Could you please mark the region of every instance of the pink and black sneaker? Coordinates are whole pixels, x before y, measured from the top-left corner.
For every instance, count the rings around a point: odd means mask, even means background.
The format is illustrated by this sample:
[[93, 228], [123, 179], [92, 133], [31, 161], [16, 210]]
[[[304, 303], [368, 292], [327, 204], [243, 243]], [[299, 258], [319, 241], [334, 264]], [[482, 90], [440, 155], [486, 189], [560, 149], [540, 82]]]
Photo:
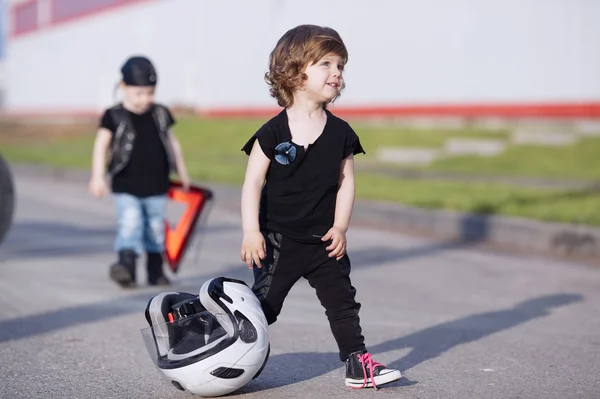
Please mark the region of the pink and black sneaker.
[[349, 387], [357, 389], [366, 388], [373, 388], [378, 389], [379, 386], [399, 380], [403, 376], [399, 370], [389, 369], [384, 365], [373, 360], [371, 354], [367, 352], [355, 352], [350, 355], [346, 361], [346, 372], [345, 385]]

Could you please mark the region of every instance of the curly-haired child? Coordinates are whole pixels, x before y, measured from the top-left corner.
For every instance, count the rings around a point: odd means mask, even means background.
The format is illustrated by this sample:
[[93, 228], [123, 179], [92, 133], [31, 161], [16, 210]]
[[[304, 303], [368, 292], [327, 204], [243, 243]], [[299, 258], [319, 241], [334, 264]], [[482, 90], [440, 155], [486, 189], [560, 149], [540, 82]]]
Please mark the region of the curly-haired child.
[[333, 115], [326, 107], [339, 96], [344, 86], [343, 70], [348, 58], [347, 50], [338, 33], [330, 28], [311, 25], [302, 25], [285, 32], [270, 55], [270, 68], [265, 77], [272, 95], [284, 109], [260, 128], [242, 148], [249, 156], [242, 194], [243, 239], [240, 257], [254, 273], [253, 291], [259, 299], [269, 324], [274, 323], [292, 286], [302, 277], [307, 279], [323, 306], [339, 349], [340, 360], [346, 364], [345, 385], [356, 388], [380, 386], [400, 379], [401, 373], [374, 361], [366, 349], [358, 316], [360, 305], [355, 299], [356, 291], [350, 280], [350, 261], [346, 251], [346, 237], [355, 197], [353, 155], [364, 152], [357, 135], [345, 121]]

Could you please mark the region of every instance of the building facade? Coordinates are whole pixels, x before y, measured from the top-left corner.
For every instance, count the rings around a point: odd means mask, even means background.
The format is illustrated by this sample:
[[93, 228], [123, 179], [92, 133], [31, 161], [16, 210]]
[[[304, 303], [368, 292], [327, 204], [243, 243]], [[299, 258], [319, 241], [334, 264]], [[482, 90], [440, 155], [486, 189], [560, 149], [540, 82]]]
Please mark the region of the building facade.
[[600, 0], [282, 0], [10, 0], [6, 42], [6, 111], [18, 114], [50, 114], [95, 113], [118, 99], [114, 92], [121, 65], [129, 55], [146, 54], [156, 65], [159, 77], [158, 100], [168, 104], [192, 107], [207, 115], [241, 115], [273, 111], [277, 104], [269, 95], [264, 78], [270, 52], [280, 36], [291, 27], [306, 23], [331, 26], [340, 33], [349, 50], [349, 61], [344, 75], [348, 86], [334, 107], [340, 112], [368, 115], [397, 115], [600, 116]]

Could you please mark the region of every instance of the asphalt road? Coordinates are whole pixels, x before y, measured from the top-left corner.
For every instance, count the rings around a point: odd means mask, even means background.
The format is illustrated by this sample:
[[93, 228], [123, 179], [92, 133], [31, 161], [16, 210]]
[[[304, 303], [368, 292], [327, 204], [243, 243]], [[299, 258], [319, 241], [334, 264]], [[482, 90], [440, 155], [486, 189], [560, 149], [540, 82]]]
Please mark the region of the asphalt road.
[[[600, 390], [600, 268], [531, 256], [516, 255], [442, 243], [388, 231], [355, 227], [349, 232], [349, 253], [353, 262], [353, 282], [358, 291], [363, 331], [375, 359], [403, 371], [404, 379], [379, 390], [353, 391], [343, 386], [344, 370], [323, 311], [310, 286], [301, 280], [289, 295], [279, 321], [270, 328], [272, 354], [262, 375], [229, 397], [236, 398], [522, 398], [599, 398]], [[107, 269], [114, 257], [111, 249], [115, 222], [111, 199], [91, 200], [83, 182], [16, 173], [17, 211], [14, 226], [0, 250], [0, 398], [190, 398], [163, 380], [148, 357], [139, 330], [146, 326], [143, 313], [148, 299], [160, 290], [142, 286], [135, 290], [122, 290], [108, 279]], [[251, 274], [238, 258], [241, 237], [239, 212], [217, 201], [202, 235], [173, 280], [178, 290], [196, 293], [205, 280], [218, 276], [237, 277], [251, 283]], [[140, 282], [146, 277], [140, 264]]]

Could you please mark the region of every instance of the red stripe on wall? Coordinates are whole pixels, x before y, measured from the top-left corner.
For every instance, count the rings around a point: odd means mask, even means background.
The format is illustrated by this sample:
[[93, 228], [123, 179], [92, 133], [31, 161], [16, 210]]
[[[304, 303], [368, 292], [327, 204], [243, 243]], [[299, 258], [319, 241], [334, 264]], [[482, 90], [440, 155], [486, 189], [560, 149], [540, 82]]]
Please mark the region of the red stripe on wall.
[[[563, 103], [545, 104], [541, 103], [521, 104], [485, 104], [471, 105], [465, 104], [425, 106], [339, 106], [331, 108], [332, 112], [341, 117], [446, 117], [483, 118], [488, 117], [515, 118], [554, 118], [558, 119], [591, 118], [595, 119], [600, 118], [600, 102], [579, 102], [577, 103]], [[13, 109], [2, 113], [7, 116], [26, 118], [40, 117], [57, 118], [97, 117], [100, 112], [88, 109]], [[198, 115], [210, 118], [259, 117], [268, 117], [280, 112], [281, 108], [275, 107], [253, 108], [230, 107], [201, 109], [197, 111]]]
[[12, 20], [12, 28], [10, 33], [12, 37], [34, 31], [38, 29], [38, 4], [37, 0], [30, 1], [18, 4], [11, 8], [10, 13]]
[[[580, 102], [576, 103], [564, 103], [496, 104], [463, 104], [441, 105], [397, 105], [375, 106], [334, 106], [330, 108], [336, 115], [348, 117], [480, 117], [498, 117], [517, 118], [521, 117], [542, 118], [600, 118], [600, 102]], [[273, 115], [279, 109], [274, 108], [215, 108], [202, 111], [201, 114], [210, 117], [233, 117]]]
[[97, 14], [115, 10], [115, 9], [137, 3], [147, 2], [153, 0], [51, 0], [51, 8], [52, 12], [51, 23], [54, 26], [64, 23], [94, 16]]
[[36, 12], [35, 19], [35, 24], [27, 29], [15, 30], [14, 27], [10, 33], [10, 40], [14, 39], [26, 34], [32, 33], [69, 22], [73, 22], [81, 19], [93, 17], [99, 14], [115, 10], [119, 8], [145, 2], [155, 1], [157, 0], [50, 0], [50, 19], [47, 26], [40, 26], [38, 23], [38, 0], [32, 0], [12, 7], [10, 11], [13, 16], [13, 21], [16, 21], [15, 15], [25, 13], [21, 9], [27, 7], [35, 8]]

